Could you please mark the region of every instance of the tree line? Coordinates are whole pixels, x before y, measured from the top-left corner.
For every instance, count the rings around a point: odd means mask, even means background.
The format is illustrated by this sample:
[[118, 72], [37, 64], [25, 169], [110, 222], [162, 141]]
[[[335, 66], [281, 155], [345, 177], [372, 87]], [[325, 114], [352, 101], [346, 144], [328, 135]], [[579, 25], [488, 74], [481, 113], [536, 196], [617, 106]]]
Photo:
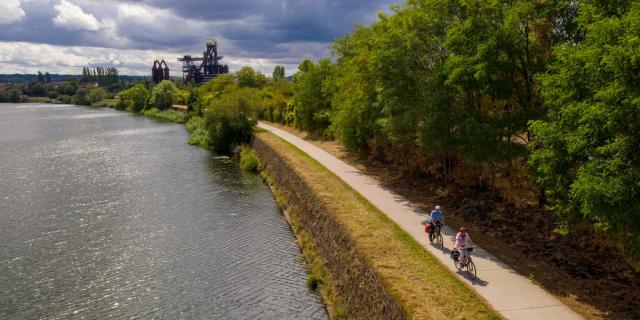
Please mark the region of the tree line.
[[97, 85], [107, 87], [119, 83], [120, 80], [118, 70], [115, 68], [110, 68], [98, 67], [94, 69], [86, 67], [83, 67], [81, 79], [82, 83], [92, 82], [99, 83]]
[[406, 168], [405, 174], [428, 175], [448, 182], [465, 173], [475, 175], [478, 185], [491, 187], [497, 174], [526, 164], [560, 219], [558, 231], [565, 232], [587, 225], [607, 234], [627, 255], [637, 257], [640, 253], [640, 29], [640, 3], [633, 1], [552, 0], [548, 1], [472, 1], [408, 0], [370, 25], [357, 27], [352, 33], [333, 42], [331, 60], [303, 61], [294, 77], [291, 99], [276, 106], [266, 106], [260, 113], [264, 118], [339, 139], [350, 150]]

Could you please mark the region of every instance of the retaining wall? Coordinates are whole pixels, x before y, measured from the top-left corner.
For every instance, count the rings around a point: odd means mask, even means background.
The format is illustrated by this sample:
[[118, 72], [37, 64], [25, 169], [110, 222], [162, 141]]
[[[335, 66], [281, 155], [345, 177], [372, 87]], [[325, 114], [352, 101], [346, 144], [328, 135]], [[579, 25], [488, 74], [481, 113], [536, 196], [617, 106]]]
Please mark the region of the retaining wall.
[[357, 248], [350, 234], [340, 221], [339, 217], [328, 210], [322, 195], [314, 191], [313, 187], [299, 174], [300, 170], [310, 170], [310, 168], [294, 168], [287, 160], [287, 155], [280, 154], [264, 139], [259, 135], [255, 135], [251, 145], [260, 159], [263, 166], [263, 173], [286, 199], [290, 216], [298, 222], [303, 230], [309, 235], [318, 255], [322, 258], [325, 272], [329, 278], [329, 284], [337, 295], [337, 299], [344, 308], [347, 316], [351, 319], [407, 319], [405, 313], [368, 262], [366, 258]]

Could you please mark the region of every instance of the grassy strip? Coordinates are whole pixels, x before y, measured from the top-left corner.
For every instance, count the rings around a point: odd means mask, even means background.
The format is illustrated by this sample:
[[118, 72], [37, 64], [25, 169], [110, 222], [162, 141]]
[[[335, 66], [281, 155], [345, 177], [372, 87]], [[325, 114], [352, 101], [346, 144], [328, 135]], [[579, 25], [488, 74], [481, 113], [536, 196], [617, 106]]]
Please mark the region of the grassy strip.
[[141, 114], [145, 116], [155, 118], [172, 122], [181, 123], [185, 123], [186, 121], [184, 114], [179, 112], [174, 111], [169, 109], [161, 111], [155, 108], [144, 110]]
[[27, 103], [52, 103], [52, 101], [50, 98], [46, 97], [27, 97]]
[[322, 165], [294, 146], [270, 133], [259, 132], [258, 136], [288, 162], [292, 167], [317, 194], [321, 195], [330, 213], [335, 215], [348, 231], [361, 252], [409, 316], [414, 319], [499, 319], [498, 314], [470, 289], [459, 280], [409, 235], [359, 194]]
[[260, 162], [257, 156], [253, 150], [244, 145], [240, 147], [240, 166], [243, 170], [251, 172], [258, 172], [261, 166]]
[[199, 146], [206, 149], [210, 149], [209, 134], [204, 125], [204, 118], [197, 116], [191, 116], [186, 124], [186, 128], [190, 135], [189, 144]]

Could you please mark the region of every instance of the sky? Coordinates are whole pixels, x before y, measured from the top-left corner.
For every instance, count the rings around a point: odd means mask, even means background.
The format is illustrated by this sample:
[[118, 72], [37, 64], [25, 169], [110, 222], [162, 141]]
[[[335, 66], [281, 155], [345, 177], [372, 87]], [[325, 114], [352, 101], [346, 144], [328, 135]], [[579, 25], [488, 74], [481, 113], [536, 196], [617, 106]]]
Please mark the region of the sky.
[[329, 46], [332, 40], [350, 33], [356, 24], [368, 24], [376, 20], [378, 12], [389, 12], [389, 7], [403, 0], [118, 0], [0, 0], [0, 73], [35, 73], [39, 71], [64, 74], [79, 74], [83, 66], [117, 67], [121, 74], [148, 75], [155, 59], [165, 59], [174, 75], [179, 75], [180, 65], [176, 58], [186, 55], [199, 56], [204, 49], [205, 39], [214, 38], [218, 40], [218, 51], [233, 72], [246, 64], [269, 75], [277, 64], [284, 65], [288, 75], [292, 74], [303, 59], [317, 59], [329, 56]]

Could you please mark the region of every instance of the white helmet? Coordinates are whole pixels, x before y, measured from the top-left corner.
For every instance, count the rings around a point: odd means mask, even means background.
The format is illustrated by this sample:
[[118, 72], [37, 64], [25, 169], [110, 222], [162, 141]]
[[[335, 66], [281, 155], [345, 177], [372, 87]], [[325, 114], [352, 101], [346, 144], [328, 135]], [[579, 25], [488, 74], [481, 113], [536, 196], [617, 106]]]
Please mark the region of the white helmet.
[[442, 208], [438, 205], [436, 205], [435, 208], [435, 210], [439, 210]]

